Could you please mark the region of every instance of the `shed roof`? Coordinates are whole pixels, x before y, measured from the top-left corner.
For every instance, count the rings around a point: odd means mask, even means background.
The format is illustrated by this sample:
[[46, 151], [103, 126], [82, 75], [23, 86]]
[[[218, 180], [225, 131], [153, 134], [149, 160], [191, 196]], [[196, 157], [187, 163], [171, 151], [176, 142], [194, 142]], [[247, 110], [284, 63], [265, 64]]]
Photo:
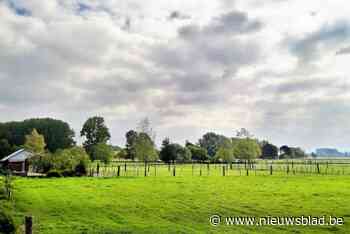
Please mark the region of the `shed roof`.
[[4, 161], [13, 162], [20, 162], [24, 161], [34, 155], [30, 152], [24, 149], [21, 149], [17, 151], [0, 160], [0, 162], [6, 162]]

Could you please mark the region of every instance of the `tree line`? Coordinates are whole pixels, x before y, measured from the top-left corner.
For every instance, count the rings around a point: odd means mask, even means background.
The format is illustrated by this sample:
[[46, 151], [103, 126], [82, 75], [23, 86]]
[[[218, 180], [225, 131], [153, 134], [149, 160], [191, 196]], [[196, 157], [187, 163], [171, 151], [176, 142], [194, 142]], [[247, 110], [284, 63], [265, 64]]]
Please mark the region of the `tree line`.
[[[46, 171], [53, 168], [57, 169], [68, 168], [73, 171], [78, 167], [82, 167], [89, 161], [98, 160], [107, 163], [116, 158], [120, 159], [137, 160], [146, 162], [160, 160], [167, 162], [205, 161], [220, 162], [231, 162], [238, 159], [246, 160], [250, 160], [258, 158], [270, 159], [285, 158], [302, 158], [306, 156], [305, 152], [301, 149], [285, 145], [279, 148], [271, 143], [264, 141], [260, 141], [252, 136], [249, 131], [243, 128], [238, 131], [233, 137], [229, 137], [211, 132], [205, 134], [195, 143], [187, 141], [183, 146], [177, 143], [171, 141], [168, 137], [163, 140], [160, 149], [157, 149], [155, 142], [156, 133], [154, 131], [148, 118], [142, 119], [138, 124], [136, 128], [128, 131], [125, 135], [126, 143], [125, 147], [119, 147], [108, 144], [111, 135], [103, 117], [95, 116], [85, 121], [79, 134], [84, 140], [82, 147], [76, 145], [74, 139], [75, 133], [70, 127], [68, 123], [58, 120], [49, 118], [35, 119], [30, 119], [19, 122], [14, 122], [0, 123], [0, 158], [4, 157], [20, 148], [26, 148], [37, 154], [35, 165]], [[45, 161], [43, 158], [50, 159]], [[77, 160], [73, 160], [74, 156]]]

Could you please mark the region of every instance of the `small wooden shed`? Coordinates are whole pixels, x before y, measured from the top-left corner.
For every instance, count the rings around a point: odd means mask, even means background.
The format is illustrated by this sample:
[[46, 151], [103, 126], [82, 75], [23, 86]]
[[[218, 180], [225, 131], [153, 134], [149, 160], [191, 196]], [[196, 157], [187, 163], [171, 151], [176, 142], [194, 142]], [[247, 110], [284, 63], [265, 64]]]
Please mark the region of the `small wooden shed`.
[[21, 149], [17, 151], [0, 160], [0, 164], [4, 167], [8, 168], [12, 173], [17, 174], [23, 175], [27, 175], [29, 168], [29, 161], [28, 163], [29, 158], [33, 156], [34, 155], [30, 152], [24, 149]]

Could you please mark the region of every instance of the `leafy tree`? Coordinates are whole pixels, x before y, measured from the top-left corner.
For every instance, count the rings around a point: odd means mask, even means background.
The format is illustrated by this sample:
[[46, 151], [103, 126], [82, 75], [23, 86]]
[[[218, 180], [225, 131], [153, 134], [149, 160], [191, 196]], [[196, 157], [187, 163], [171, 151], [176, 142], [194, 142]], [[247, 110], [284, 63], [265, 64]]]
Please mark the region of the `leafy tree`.
[[93, 161], [95, 160], [99, 160], [105, 163], [109, 163], [111, 160], [114, 154], [112, 147], [104, 143], [98, 143], [91, 148], [91, 152], [90, 156]]
[[235, 157], [236, 158], [248, 160], [256, 159], [257, 157], [261, 155], [261, 150], [256, 140], [255, 140], [247, 138], [243, 139], [236, 139], [233, 144], [233, 154]]
[[192, 144], [185, 144], [187, 145], [186, 148], [188, 148], [190, 150], [192, 157], [193, 160], [202, 161], [208, 160], [208, 156], [207, 151], [199, 146]]
[[117, 153], [116, 158], [123, 159], [127, 159], [128, 157], [127, 151], [124, 149], [121, 150]]
[[103, 117], [99, 117], [95, 116], [88, 119], [84, 124], [82, 129], [80, 133], [80, 135], [86, 139], [84, 143], [83, 144], [84, 147], [88, 153], [89, 155], [90, 153], [91, 155], [93, 146], [98, 145], [96, 144], [102, 143], [106, 144], [109, 139], [110, 139], [110, 135], [109, 130], [105, 124], [104, 119]]
[[219, 135], [215, 133], [211, 132], [204, 134], [201, 139], [199, 139], [199, 146], [207, 150], [207, 153], [210, 159], [213, 159], [215, 156], [216, 152], [221, 144], [226, 140], [228, 139], [228, 138], [222, 135]]
[[[62, 148], [62, 149], [69, 148], [75, 145], [74, 139], [74, 132], [67, 123], [62, 121], [49, 118], [38, 118], [36, 119], [30, 119], [18, 122], [14, 122], [0, 123], [0, 139], [6, 139], [12, 148], [11, 153], [15, 151], [18, 147], [24, 145], [25, 141], [25, 136], [31, 133], [32, 129], [36, 129], [38, 133], [44, 136], [46, 144], [46, 149], [54, 153], [57, 149]], [[7, 155], [1, 155], [2, 150], [0, 145], [0, 158]]]
[[135, 146], [138, 135], [137, 131], [131, 130], [127, 132], [125, 136], [126, 136], [126, 154], [127, 158], [134, 160], [136, 157], [136, 151]]
[[176, 159], [176, 150], [177, 150], [170, 142], [169, 138], [165, 138], [162, 143], [162, 145], [160, 153], [160, 158], [161, 160], [166, 162], [175, 161]]
[[232, 143], [229, 139], [225, 139], [219, 146], [219, 147], [216, 153], [215, 158], [217, 160], [221, 160], [225, 162], [232, 162], [234, 159], [233, 148]]
[[292, 151], [290, 147], [286, 145], [284, 145], [280, 147], [281, 154], [283, 155], [290, 156], [292, 155]]
[[183, 162], [191, 160], [192, 156], [192, 154], [190, 150], [186, 147], [182, 147], [181, 145], [181, 149], [180, 147], [177, 154], [177, 159], [178, 161]]
[[1, 159], [6, 156], [12, 153], [13, 151], [13, 146], [12, 148], [10, 144], [9, 144], [7, 139], [0, 139], [0, 159]]
[[26, 135], [26, 141], [24, 147], [31, 152], [38, 154], [44, 153], [46, 145], [45, 141], [44, 136], [39, 134], [36, 129], [33, 129], [31, 134], [30, 135]]
[[143, 132], [138, 134], [135, 145], [136, 158], [142, 161], [148, 162], [149, 161], [153, 161], [158, 159], [158, 155], [153, 142], [149, 136], [145, 133], [144, 134]]
[[190, 150], [178, 144], [174, 143], [170, 143], [169, 138], [167, 138], [163, 140], [162, 147], [160, 153], [160, 159], [166, 162], [175, 161], [186, 161], [191, 159], [191, 155], [192, 155]]
[[84, 148], [80, 147], [73, 147], [69, 149], [61, 149], [57, 150], [54, 154], [47, 153], [42, 155], [37, 155], [31, 158], [30, 161], [35, 171], [43, 173], [46, 173], [50, 171], [56, 171], [60, 173], [63, 172], [66, 176], [81, 175], [85, 175], [87, 171], [88, 166], [90, 162], [89, 156], [87, 154]]
[[264, 142], [261, 148], [262, 148], [262, 153], [261, 157], [265, 159], [274, 159], [278, 158], [278, 147], [274, 145], [267, 142]]

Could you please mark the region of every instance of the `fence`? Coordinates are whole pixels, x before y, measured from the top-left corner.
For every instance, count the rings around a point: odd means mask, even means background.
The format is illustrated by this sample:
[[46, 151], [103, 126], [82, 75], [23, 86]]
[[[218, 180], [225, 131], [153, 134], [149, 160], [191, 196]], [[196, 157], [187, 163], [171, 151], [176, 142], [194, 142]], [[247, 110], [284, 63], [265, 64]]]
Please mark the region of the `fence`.
[[350, 175], [350, 161], [340, 161], [310, 160], [291, 160], [287, 161], [259, 160], [254, 161], [239, 161], [228, 163], [211, 163], [207, 162], [201, 163], [177, 163], [145, 162], [118, 161], [107, 164], [100, 163], [98, 162], [91, 165], [88, 172], [88, 176], [99, 177], [119, 177], [123, 176], [132, 177], [137, 177], [141, 176], [145, 177], [150, 176], [226, 176], [273, 175]]

